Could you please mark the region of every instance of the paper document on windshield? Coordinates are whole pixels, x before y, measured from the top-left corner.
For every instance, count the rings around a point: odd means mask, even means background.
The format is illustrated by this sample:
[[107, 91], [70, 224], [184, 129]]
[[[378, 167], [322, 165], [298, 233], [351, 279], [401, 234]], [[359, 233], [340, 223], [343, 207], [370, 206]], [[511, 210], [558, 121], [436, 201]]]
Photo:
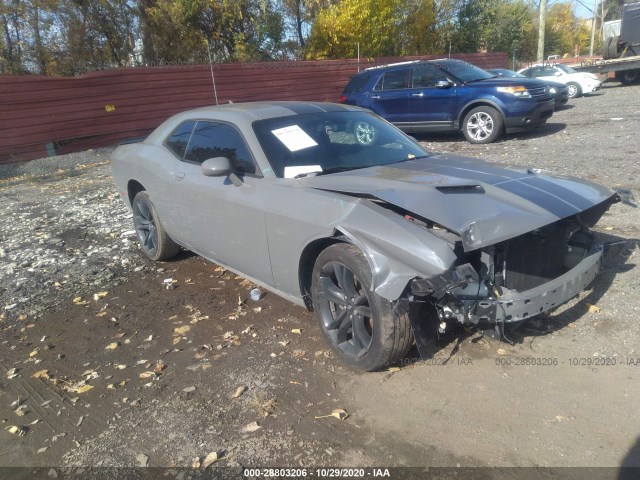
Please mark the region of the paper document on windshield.
[[292, 125], [271, 131], [291, 152], [293, 152], [318, 145], [308, 134], [297, 125]]
[[286, 166], [284, 169], [284, 178], [294, 178], [299, 175], [302, 175], [312, 173], [318, 173], [323, 171], [320, 165], [305, 165], [303, 166]]

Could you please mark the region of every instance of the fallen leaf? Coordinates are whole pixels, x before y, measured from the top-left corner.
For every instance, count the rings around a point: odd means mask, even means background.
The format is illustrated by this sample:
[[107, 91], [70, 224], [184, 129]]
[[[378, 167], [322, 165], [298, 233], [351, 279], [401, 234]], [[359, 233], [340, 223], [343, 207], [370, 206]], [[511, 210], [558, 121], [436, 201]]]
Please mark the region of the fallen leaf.
[[159, 373], [165, 369], [166, 368], [166, 364], [162, 360], [158, 360], [154, 369], [155, 374], [156, 373]]
[[91, 385], [83, 385], [75, 390], [75, 392], [79, 394], [87, 392], [92, 389], [95, 388]]
[[302, 329], [298, 328], [295, 328], [290, 331], [295, 334], [300, 334], [302, 333]]
[[96, 293], [93, 296], [94, 301], [97, 301], [104, 297], [108, 295], [108, 292], [104, 291]]
[[139, 374], [139, 378], [143, 379], [154, 378], [156, 377], [156, 374], [152, 371], [144, 371], [146, 372], [142, 372]]
[[84, 301], [82, 297], [76, 297], [73, 299], [73, 303], [77, 305], [86, 305], [87, 303], [88, 302]]
[[232, 396], [232, 398], [237, 398], [241, 396], [247, 389], [247, 387], [243, 385], [238, 387]]
[[7, 373], [7, 377], [8, 379], [12, 379], [18, 376], [18, 368], [11, 368]]
[[127, 365], [123, 364], [118, 364], [114, 366], [116, 367], [114, 368], [121, 370], [123, 370], [127, 368]]
[[202, 463], [202, 468], [205, 469], [214, 463], [216, 463], [219, 459], [219, 457], [218, 452], [214, 451], [214, 452], [209, 453], [205, 458]]
[[174, 328], [174, 336], [183, 336], [190, 331], [191, 327], [189, 325], [186, 325], [182, 326]]
[[397, 372], [401, 370], [401, 368], [399, 367], [391, 367], [387, 370], [390, 372]]
[[500, 348], [497, 350], [497, 354], [502, 355], [506, 355], [507, 353], [506, 349]]
[[114, 350], [119, 346], [119, 342], [113, 342], [111, 343], [105, 347], [105, 350]]
[[335, 408], [329, 415], [315, 416], [316, 419], [334, 417], [340, 420], [342, 420], [346, 419], [349, 415], [344, 409], [340, 408]]
[[50, 378], [49, 373], [47, 369], [44, 369], [37, 372], [32, 375], [32, 378], [41, 379], [48, 379]]
[[149, 457], [144, 454], [141, 453], [136, 456], [136, 462], [137, 460], [139, 466], [142, 467], [147, 467], [148, 465], [148, 463]]
[[14, 413], [18, 416], [23, 416], [29, 413], [28, 406], [24, 404], [22, 405], [20, 405], [16, 410], [15, 408]]
[[103, 311], [96, 314], [96, 317], [102, 317], [107, 315], [107, 312], [105, 311]]
[[192, 468], [194, 468], [196, 469], [201, 467], [201, 461], [200, 457], [195, 457], [192, 461]]
[[48, 448], [49, 447], [43, 447], [37, 450], [38, 455], [40, 453], [44, 453]]
[[289, 341], [282, 341], [278, 342], [281, 346], [285, 347], [291, 342]]
[[571, 323], [567, 324], [567, 327], [570, 328], [576, 328], [576, 324], [573, 322], [569, 322]]
[[152, 341], [154, 337], [153, 335], [149, 335], [149, 337], [147, 337], [144, 341], [148, 342]]
[[196, 389], [196, 387], [195, 386], [191, 386], [183, 389], [183, 392], [188, 393], [194, 392]]
[[599, 313], [601, 310], [598, 306], [594, 305], [588, 304], [588, 309], [589, 313]]
[[244, 427], [242, 428], [242, 432], [249, 433], [255, 432], [256, 431], [260, 429], [262, 427], [255, 421], [248, 424]]
[[260, 313], [262, 311], [262, 307], [255, 307], [254, 309], [253, 307], [253, 312], [256, 313]]
[[9, 433], [20, 436], [24, 436], [26, 433], [26, 429], [25, 431], [24, 427], [20, 427], [13, 425], [15, 426], [9, 426], [5, 428]]
[[297, 349], [293, 351], [292, 356], [296, 358], [303, 358], [306, 353], [306, 351]]
[[30, 351], [29, 357], [33, 357], [37, 355], [39, 351], [40, 350], [36, 348], [36, 349], [31, 352]]

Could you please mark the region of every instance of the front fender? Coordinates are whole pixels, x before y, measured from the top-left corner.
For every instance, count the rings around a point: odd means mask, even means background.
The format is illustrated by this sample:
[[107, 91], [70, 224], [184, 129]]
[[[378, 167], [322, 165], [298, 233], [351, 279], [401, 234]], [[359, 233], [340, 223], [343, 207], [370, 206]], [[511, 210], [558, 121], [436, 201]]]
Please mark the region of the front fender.
[[400, 215], [384, 208], [376, 203], [367, 200], [358, 203], [336, 228], [363, 252], [371, 268], [372, 276], [372, 289], [381, 296], [391, 301], [397, 300], [403, 293], [409, 281], [417, 276], [430, 277], [440, 274], [452, 268], [457, 259], [451, 244], [425, 229], [407, 220]]

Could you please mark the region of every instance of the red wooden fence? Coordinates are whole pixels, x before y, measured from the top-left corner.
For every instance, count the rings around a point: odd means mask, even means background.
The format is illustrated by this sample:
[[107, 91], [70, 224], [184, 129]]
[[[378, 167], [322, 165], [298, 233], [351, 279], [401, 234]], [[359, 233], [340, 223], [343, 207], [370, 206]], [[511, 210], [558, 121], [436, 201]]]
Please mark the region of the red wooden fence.
[[[210, 67], [206, 65], [175, 67], [151, 67], [109, 70], [68, 78], [37, 76], [0, 76], [0, 163], [20, 161], [112, 144], [124, 138], [145, 135], [173, 113], [215, 103]], [[219, 103], [265, 100], [303, 100], [336, 102], [348, 79], [360, 68], [397, 61], [437, 58], [442, 56], [390, 58], [361, 61], [359, 65], [356, 60], [230, 64], [214, 65], [214, 71]], [[456, 58], [464, 59], [484, 68], [508, 66], [506, 53], [451, 55]]]

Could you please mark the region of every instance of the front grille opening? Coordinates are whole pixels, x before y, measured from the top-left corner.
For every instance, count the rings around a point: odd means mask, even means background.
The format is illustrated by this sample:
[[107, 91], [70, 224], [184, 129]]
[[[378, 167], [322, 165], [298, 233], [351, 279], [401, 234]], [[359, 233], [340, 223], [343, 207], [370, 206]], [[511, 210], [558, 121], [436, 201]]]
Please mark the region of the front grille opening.
[[566, 258], [570, 250], [569, 241], [575, 224], [571, 222], [559, 222], [552, 225], [545, 227], [496, 245], [496, 250], [501, 251], [505, 267], [503, 284], [506, 288], [521, 291], [525, 291], [545, 283], [563, 274], [568, 270]]

